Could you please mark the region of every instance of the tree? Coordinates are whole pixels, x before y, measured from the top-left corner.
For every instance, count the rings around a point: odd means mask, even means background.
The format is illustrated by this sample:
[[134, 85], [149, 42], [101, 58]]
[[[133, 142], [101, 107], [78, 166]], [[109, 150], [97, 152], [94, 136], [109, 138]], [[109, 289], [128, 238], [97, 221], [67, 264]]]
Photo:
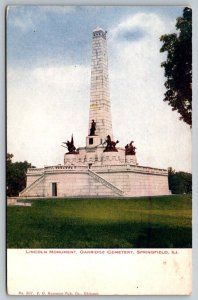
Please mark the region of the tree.
[[174, 194], [192, 193], [192, 174], [185, 172], [176, 172], [170, 167], [168, 170], [168, 174], [169, 188], [172, 192]]
[[163, 42], [163, 45], [160, 50], [160, 52], [167, 52], [167, 60], [161, 63], [161, 66], [164, 67], [165, 75], [167, 79], [165, 83], [166, 90], [165, 95], [164, 101], [167, 101], [169, 105], [171, 105], [173, 111], [177, 110], [180, 115], [180, 120], [182, 120], [188, 124], [192, 126], [192, 8], [185, 7], [183, 11], [183, 17], [177, 17], [176, 28], [179, 32], [177, 33], [162, 35], [159, 40]]
[[12, 159], [14, 155], [8, 153], [6, 157], [6, 171], [7, 191], [7, 196], [18, 196], [20, 191], [22, 191], [26, 186], [26, 173], [28, 168], [33, 167], [31, 164], [26, 161], [22, 162], [17, 162], [13, 163], [12, 160]]

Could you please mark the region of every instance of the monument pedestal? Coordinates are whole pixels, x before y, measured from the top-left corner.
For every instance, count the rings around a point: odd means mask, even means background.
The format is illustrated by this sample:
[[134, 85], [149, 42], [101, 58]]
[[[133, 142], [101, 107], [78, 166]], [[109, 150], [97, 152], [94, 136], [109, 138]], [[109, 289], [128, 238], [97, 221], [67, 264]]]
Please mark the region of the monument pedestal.
[[65, 153], [64, 158], [64, 165], [76, 165], [78, 160], [79, 154], [71, 154]]
[[137, 165], [137, 162], [136, 155], [126, 155], [125, 157], [126, 163], [130, 164], [131, 165]]
[[121, 156], [119, 152], [113, 152], [115, 151], [110, 152], [110, 151], [108, 152], [103, 152], [102, 158], [104, 166], [105, 165], [116, 165], [120, 164], [120, 157], [121, 159], [120, 155]]
[[98, 146], [102, 143], [102, 139], [98, 136], [94, 135], [95, 136], [87, 136], [86, 139], [86, 147], [89, 148], [94, 148]]

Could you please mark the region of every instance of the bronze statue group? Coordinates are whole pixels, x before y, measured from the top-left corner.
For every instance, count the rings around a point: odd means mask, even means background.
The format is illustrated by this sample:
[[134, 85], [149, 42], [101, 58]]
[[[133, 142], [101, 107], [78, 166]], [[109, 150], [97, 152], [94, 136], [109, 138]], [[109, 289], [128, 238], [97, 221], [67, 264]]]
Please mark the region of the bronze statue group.
[[[106, 146], [103, 152], [118, 152], [116, 145], [120, 142], [117, 140], [116, 142], [111, 140], [111, 139], [110, 135], [107, 135], [105, 142], [102, 144], [106, 144]], [[74, 141], [73, 136], [72, 134], [71, 141], [63, 142], [63, 144], [65, 144], [67, 146], [68, 152], [67, 154], [77, 154], [79, 153], [74, 144]], [[136, 153], [136, 148], [137, 147], [133, 146], [134, 141], [131, 141], [130, 143], [125, 146], [125, 154], [128, 155], [135, 155]], [[90, 136], [95, 136], [96, 126], [96, 122], [93, 120], [92, 120], [89, 137]], [[63, 147], [65, 147], [64, 145]]]

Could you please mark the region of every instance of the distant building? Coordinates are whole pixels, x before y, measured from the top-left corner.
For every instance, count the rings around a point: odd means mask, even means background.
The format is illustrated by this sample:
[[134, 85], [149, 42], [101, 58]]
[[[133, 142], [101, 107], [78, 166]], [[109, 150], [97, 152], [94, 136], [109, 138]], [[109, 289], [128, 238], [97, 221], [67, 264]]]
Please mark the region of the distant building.
[[70, 141], [64, 143], [69, 150], [64, 156], [64, 165], [58, 165], [41, 168], [32, 168], [27, 170], [27, 186], [20, 194], [20, 196], [41, 197], [47, 197], [56, 196], [60, 197], [77, 196], [138, 196], [167, 195], [169, 194], [167, 170], [141, 166], [137, 165], [136, 154], [136, 149], [132, 141], [123, 148], [118, 146], [119, 141], [114, 141], [113, 135], [111, 113], [111, 107], [109, 91], [108, 68], [107, 45], [106, 38], [107, 32], [98, 27], [93, 31], [92, 40], [91, 84], [88, 134], [86, 138], [86, 146], [75, 149], [73, 135]]

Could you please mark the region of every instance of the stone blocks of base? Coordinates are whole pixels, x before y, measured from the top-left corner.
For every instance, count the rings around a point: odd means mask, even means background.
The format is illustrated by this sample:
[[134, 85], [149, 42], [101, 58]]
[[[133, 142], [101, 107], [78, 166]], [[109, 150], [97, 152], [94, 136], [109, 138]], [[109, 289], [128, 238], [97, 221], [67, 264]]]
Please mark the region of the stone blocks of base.
[[[169, 194], [167, 175], [166, 170], [145, 167], [134, 165], [123, 164], [119, 166], [118, 165], [98, 166], [96, 165], [91, 167], [91, 171], [99, 177], [105, 180], [102, 182], [92, 177], [87, 166], [84, 165], [72, 166], [71, 165], [46, 167], [42, 169], [29, 169], [27, 176], [27, 188], [21, 192], [19, 196], [34, 197], [52, 197], [52, 183], [57, 183], [57, 197], [66, 197], [99, 196], [127, 196], [125, 197], [142, 196], [167, 195]], [[116, 192], [108, 183], [110, 183], [123, 192], [122, 194]]]
[[[125, 155], [125, 149], [120, 147], [117, 147], [118, 152], [104, 152], [105, 147], [97, 144], [100, 143], [100, 138], [96, 136], [88, 136], [86, 140], [87, 144], [87, 147], [82, 147], [77, 150], [79, 150], [79, 154], [65, 154], [64, 159], [64, 165], [74, 165], [78, 166], [79, 165], [90, 166], [90, 164], [98, 166], [117, 165], [122, 165], [126, 163], [128, 163], [132, 165], [136, 165], [137, 163], [136, 156], [134, 155]], [[91, 144], [90, 146], [89, 143], [89, 139], [93, 138], [93, 143], [95, 147]]]
[[87, 136], [86, 139], [86, 147], [89, 148], [96, 148], [98, 146], [102, 143], [102, 139], [98, 136], [94, 135], [96, 136]]
[[[53, 191], [52, 184], [56, 184], [57, 193], [57, 197], [108, 196], [123, 196], [129, 197], [138, 196], [169, 195], [169, 190], [167, 177], [168, 175], [167, 170], [138, 166], [135, 155], [125, 155], [125, 149], [121, 147], [117, 148], [118, 152], [104, 152], [105, 147], [96, 145], [99, 140], [99, 136], [87, 136], [87, 147], [79, 148], [78, 154], [65, 154], [64, 159], [64, 165], [52, 166], [41, 168], [33, 168], [28, 170], [27, 175], [27, 182], [26, 189], [21, 192], [19, 196], [34, 197], [53, 197]], [[93, 138], [95, 147], [89, 144], [89, 138]]]

